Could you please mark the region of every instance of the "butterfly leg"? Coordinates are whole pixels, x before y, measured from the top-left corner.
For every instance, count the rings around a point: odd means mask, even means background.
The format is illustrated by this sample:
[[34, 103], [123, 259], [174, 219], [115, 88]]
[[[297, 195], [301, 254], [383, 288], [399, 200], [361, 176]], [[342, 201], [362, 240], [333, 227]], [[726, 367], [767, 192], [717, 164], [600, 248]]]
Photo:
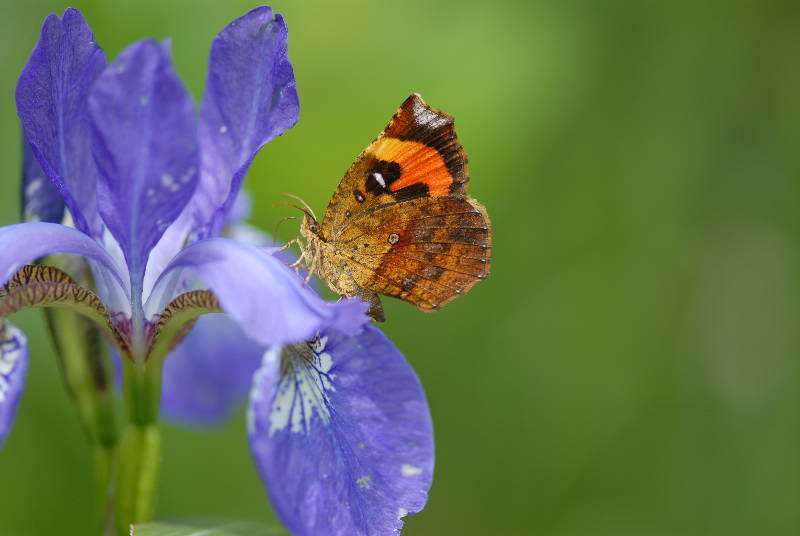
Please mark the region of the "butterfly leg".
[[289, 249], [292, 245], [296, 244], [300, 245], [300, 236], [299, 236], [287, 242], [276, 251], [276, 253], [279, 252]]
[[321, 251], [318, 247], [314, 253], [314, 256], [310, 266], [306, 268], [307, 270], [307, 274], [304, 280], [304, 285], [308, 284], [311, 278], [314, 274], [319, 262], [321, 254]]

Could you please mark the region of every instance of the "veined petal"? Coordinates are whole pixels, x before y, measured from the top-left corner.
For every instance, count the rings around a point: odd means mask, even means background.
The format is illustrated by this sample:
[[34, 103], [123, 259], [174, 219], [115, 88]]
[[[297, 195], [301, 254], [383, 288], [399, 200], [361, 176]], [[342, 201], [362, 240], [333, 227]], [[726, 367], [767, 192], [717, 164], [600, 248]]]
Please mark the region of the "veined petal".
[[100, 175], [98, 186], [98, 204], [101, 216], [123, 251], [136, 285], [140, 285], [145, 271], [148, 254], [166, 230], [177, 218], [193, 194], [197, 180], [197, 160], [194, 111], [191, 99], [177, 77], [165, 48], [152, 39], [132, 44], [105, 70], [93, 87], [89, 101], [93, 130], [93, 148]]
[[19, 400], [23, 390], [28, 361], [27, 342], [23, 333], [7, 322], [0, 325], [0, 448], [3, 444], [13, 423]]
[[96, 169], [91, 155], [89, 127], [86, 106], [89, 90], [105, 66], [105, 58], [82, 14], [78, 10], [69, 8], [61, 19], [53, 13], [45, 19], [39, 40], [20, 76], [16, 89], [17, 111], [22, 124], [25, 138], [30, 142], [33, 152], [46, 175], [60, 192], [77, 228], [87, 233], [98, 234], [100, 222], [97, 216], [95, 197]]
[[113, 278], [125, 294], [130, 295], [127, 278], [106, 251], [87, 235], [75, 229], [54, 223], [38, 222], [29, 222], [0, 227], [0, 285], [4, 284], [23, 266], [44, 256], [56, 253], [79, 255], [98, 262]]
[[[351, 333], [357, 332], [368, 320], [364, 314], [367, 305], [359, 300], [349, 299], [333, 303], [326, 302], [310, 289], [304, 286], [300, 278], [279, 259], [264, 251], [229, 239], [216, 238], [196, 242], [181, 251], [162, 274], [153, 291], [153, 296], [161, 296], [159, 285], [169, 285], [175, 271], [182, 268], [192, 269], [216, 295], [223, 310], [237, 322], [248, 336], [264, 346], [282, 345], [308, 339], [321, 330], [332, 327]], [[153, 310], [153, 304], [147, 303], [147, 310]]]
[[293, 71], [287, 52], [287, 27], [283, 17], [266, 6], [261, 6], [232, 22], [222, 30], [214, 40], [210, 53], [207, 83], [201, 105], [199, 131], [201, 162], [201, 180], [193, 203], [200, 237], [214, 236], [219, 233], [233, 204], [247, 170], [256, 154], [262, 146], [294, 125], [297, 121], [299, 106]]
[[33, 154], [30, 144], [23, 136], [22, 184], [21, 190], [22, 212], [24, 221], [41, 221], [59, 223], [63, 220], [64, 204], [62, 196], [54, 185], [47, 177]]
[[267, 352], [254, 380], [248, 418], [250, 447], [274, 508], [287, 527], [298, 536], [358, 536], [396, 534], [403, 525], [401, 518], [424, 508], [432, 478], [434, 456], [432, 423], [423, 390], [413, 370], [402, 355], [376, 327], [368, 326], [359, 336], [346, 336], [332, 331], [311, 343]]
[[252, 377], [259, 365], [265, 348], [247, 337], [235, 321], [225, 315], [214, 314], [200, 317], [186, 339], [172, 352], [168, 355], [164, 363], [161, 406], [163, 415], [168, 419], [192, 425], [217, 425], [227, 418], [240, 403], [244, 401], [250, 387]]

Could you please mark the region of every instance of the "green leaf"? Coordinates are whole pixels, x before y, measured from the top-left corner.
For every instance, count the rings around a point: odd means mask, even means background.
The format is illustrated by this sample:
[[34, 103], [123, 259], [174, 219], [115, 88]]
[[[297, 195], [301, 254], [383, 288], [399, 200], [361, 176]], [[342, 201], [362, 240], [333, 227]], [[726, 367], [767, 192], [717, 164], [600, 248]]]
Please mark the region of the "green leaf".
[[248, 522], [187, 520], [173, 521], [154, 522], [136, 525], [131, 529], [131, 536], [287, 536], [286, 532], [276, 528]]

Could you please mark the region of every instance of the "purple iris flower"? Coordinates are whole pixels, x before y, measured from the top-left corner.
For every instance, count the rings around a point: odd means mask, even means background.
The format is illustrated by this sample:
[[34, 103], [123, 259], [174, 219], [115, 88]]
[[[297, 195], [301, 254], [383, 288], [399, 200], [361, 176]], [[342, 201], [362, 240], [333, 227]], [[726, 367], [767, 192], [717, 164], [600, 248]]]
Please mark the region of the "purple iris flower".
[[[27, 358], [26, 337], [4, 317], [28, 306], [66, 306], [91, 318], [123, 358], [138, 363], [165, 357], [162, 409], [172, 419], [197, 424], [220, 422], [249, 391], [248, 430], [252, 453], [279, 517], [297, 535], [378, 535], [398, 532], [404, 516], [419, 511], [425, 504], [433, 470], [432, 424], [423, 390], [409, 363], [378, 329], [367, 324], [366, 305], [356, 300], [324, 301], [291, 270], [261, 234], [241, 223], [241, 183], [255, 155], [264, 144], [293, 126], [300, 111], [293, 72], [287, 53], [287, 27], [282, 17], [263, 5], [232, 22], [217, 35], [211, 49], [207, 82], [198, 114], [174, 70], [168, 45], [147, 39], [133, 44], [109, 64], [80, 11], [73, 9], [45, 18], [39, 41], [20, 77], [15, 95], [23, 134], [23, 209], [27, 222], [0, 228], [0, 337], [0, 445], [8, 434], [23, 387]], [[54, 253], [85, 258], [91, 276], [73, 279], [62, 271], [23, 267]], [[203, 315], [190, 333], [169, 324]]]

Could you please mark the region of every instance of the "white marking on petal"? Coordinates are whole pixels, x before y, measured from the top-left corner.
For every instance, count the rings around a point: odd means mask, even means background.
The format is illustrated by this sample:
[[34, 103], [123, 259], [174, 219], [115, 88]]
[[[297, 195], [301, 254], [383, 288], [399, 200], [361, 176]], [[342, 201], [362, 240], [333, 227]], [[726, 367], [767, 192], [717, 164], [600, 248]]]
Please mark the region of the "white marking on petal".
[[161, 175], [161, 184], [168, 190], [174, 192], [178, 191], [182, 186], [176, 181], [174, 177], [167, 173]]
[[186, 184], [190, 182], [196, 171], [195, 167], [191, 167], [179, 178], [180, 182]]
[[[254, 434], [256, 429], [256, 416], [253, 410], [254, 404], [262, 399], [262, 394], [260, 387], [264, 381], [267, 373], [267, 365], [280, 358], [280, 348], [275, 348], [266, 351], [262, 357], [262, 365], [256, 372], [253, 377], [252, 386], [250, 393], [251, 403], [248, 408], [247, 419], [247, 425], [249, 434]], [[273, 405], [273, 411], [270, 416], [271, 421], [275, 412], [275, 408]]]
[[328, 337], [324, 336], [325, 337], [318, 338], [314, 341], [312, 349], [315, 353], [319, 353], [324, 351], [327, 345]]
[[226, 125], [223, 125], [219, 127], [219, 131], [222, 135], [223, 134], [227, 133], [228, 130]]
[[422, 469], [418, 467], [408, 464], [402, 464], [401, 471], [403, 476], [416, 476], [422, 474]]
[[364, 475], [359, 478], [356, 481], [357, 484], [364, 489], [370, 489], [371, 485], [371, 477], [368, 475]]
[[37, 177], [31, 180], [30, 180], [26, 187], [26, 192], [25, 190], [26, 197], [31, 197], [43, 186], [44, 180], [42, 177]]
[[404, 508], [399, 508], [398, 511], [398, 517], [397, 519], [399, 520], [408, 515], [409, 511]]
[[10, 325], [6, 325], [5, 330], [2, 334], [4, 338], [0, 342], [0, 403], [6, 399], [11, 388], [8, 378], [15, 370], [23, 353], [23, 347], [20, 341], [25, 341], [24, 336], [20, 330]]
[[286, 368], [278, 384], [270, 415], [269, 436], [288, 427], [291, 433], [304, 433], [310, 430], [315, 413], [325, 426], [330, 422], [330, 403], [326, 391], [336, 391], [332, 381], [336, 376], [329, 373], [333, 365], [332, 355], [323, 351], [327, 343], [327, 336], [313, 342], [310, 348], [311, 354], [310, 359], [298, 358], [287, 352], [283, 354], [283, 359], [291, 360], [282, 364]]

